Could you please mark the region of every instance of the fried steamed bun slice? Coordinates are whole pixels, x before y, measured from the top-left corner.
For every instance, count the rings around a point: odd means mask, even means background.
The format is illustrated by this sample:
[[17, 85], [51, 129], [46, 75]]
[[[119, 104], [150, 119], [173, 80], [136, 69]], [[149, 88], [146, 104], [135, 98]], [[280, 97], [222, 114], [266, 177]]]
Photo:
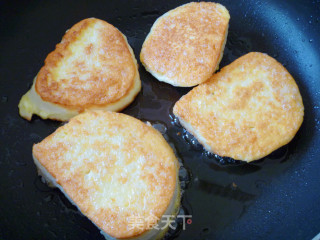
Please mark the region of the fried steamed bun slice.
[[228, 30], [228, 25], [230, 17], [228, 10], [220, 4], [209, 2], [201, 2], [199, 3], [193, 2], [176, 8], [166, 13], [156, 20], [143, 45], [140, 56], [140, 60], [147, 70], [157, 79], [175, 86], [186, 87], [194, 86], [207, 80], [214, 72], [218, 67], [219, 63], [222, 58]]
[[152, 127], [134, 118], [124, 114], [99, 110], [82, 113], [73, 118], [65, 125], [59, 128], [52, 134], [39, 143], [33, 146], [33, 155], [35, 163], [40, 173], [52, 184], [59, 188], [78, 208], [87, 217], [98, 227], [107, 239], [113, 238], [129, 239], [133, 237], [139, 237], [139, 239], [156, 239], [163, 236], [165, 232], [154, 229], [149, 230], [148, 226], [130, 225], [135, 216], [146, 220], [151, 217], [160, 219], [163, 214], [176, 215], [180, 202], [180, 190], [178, 178], [178, 162], [172, 149], [159, 132]]
[[196, 87], [178, 101], [172, 110], [185, 128], [197, 138], [207, 151], [220, 155], [248, 162], [262, 158], [277, 149], [291, 141], [303, 122], [304, 108], [301, 96], [295, 80], [281, 64], [271, 57], [265, 54], [255, 52], [244, 55], [211, 77], [208, 81]]
[[81, 21], [68, 30], [54, 51], [47, 56], [45, 63], [38, 74], [35, 78], [31, 89], [22, 98], [19, 104], [19, 111], [21, 116], [31, 121], [33, 113], [44, 119], [52, 119], [64, 121], [88, 109], [103, 109], [111, 111], [120, 111], [131, 103], [140, 90], [141, 86], [137, 62], [133, 52], [127, 41], [126, 37], [116, 28], [107, 22], [94, 18], [90, 18]]

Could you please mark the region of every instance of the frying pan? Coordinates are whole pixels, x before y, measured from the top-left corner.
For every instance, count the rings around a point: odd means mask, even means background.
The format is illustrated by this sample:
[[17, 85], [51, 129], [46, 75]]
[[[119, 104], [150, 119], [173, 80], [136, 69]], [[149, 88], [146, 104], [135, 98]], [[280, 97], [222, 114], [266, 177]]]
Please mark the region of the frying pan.
[[[265, 52], [274, 57], [286, 67], [295, 79], [300, 89], [305, 107], [305, 119], [297, 135], [290, 143], [261, 160], [248, 164], [206, 154], [201, 146], [187, 133], [183, 130], [172, 116], [172, 105], [191, 88], [176, 88], [156, 80], [140, 65], [140, 73], [143, 85], [142, 91], [131, 105], [122, 112], [143, 120], [148, 120], [160, 130], [176, 150], [185, 167], [180, 174], [184, 190], [181, 213], [192, 214], [192, 224], [186, 224], [186, 228], [171, 232], [166, 239], [311, 239], [320, 232], [320, 79], [320, 1], [306, 1], [302, 0], [290, 1], [270, 0], [266, 1], [246, 0], [218, 1], [227, 7], [231, 16], [229, 34], [221, 66], [225, 66], [240, 56], [251, 51]], [[40, 141], [62, 124], [56, 121], [44, 120], [35, 117], [29, 122], [19, 117], [17, 106], [21, 96], [30, 88], [34, 77], [42, 66], [46, 56], [61, 39], [65, 31], [77, 22], [88, 17], [96, 17], [107, 21], [117, 27], [126, 35], [138, 59], [142, 44], [153, 23], [160, 15], [186, 2], [174, 0], [170, 1], [153, 0], [137, 1], [43, 1], [9, 1], [0, 3], [0, 87], [1, 91], [0, 148], [0, 239], [103, 239], [98, 230], [86, 217], [82, 216], [60, 191], [50, 188], [43, 184], [37, 174], [31, 155], [32, 144]]]

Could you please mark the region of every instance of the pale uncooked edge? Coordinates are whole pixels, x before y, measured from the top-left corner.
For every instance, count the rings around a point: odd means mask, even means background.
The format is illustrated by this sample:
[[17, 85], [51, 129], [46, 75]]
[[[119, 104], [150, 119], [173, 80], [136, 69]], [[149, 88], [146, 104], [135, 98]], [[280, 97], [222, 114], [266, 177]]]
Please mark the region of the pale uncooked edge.
[[214, 153], [214, 152], [211, 148], [206, 142], [206, 139], [202, 137], [202, 135], [192, 127], [192, 125], [185, 121], [177, 114], [174, 115], [177, 117], [178, 117], [180, 124], [189, 132], [197, 139], [199, 143], [203, 145], [205, 149], [206, 150], [212, 153]]

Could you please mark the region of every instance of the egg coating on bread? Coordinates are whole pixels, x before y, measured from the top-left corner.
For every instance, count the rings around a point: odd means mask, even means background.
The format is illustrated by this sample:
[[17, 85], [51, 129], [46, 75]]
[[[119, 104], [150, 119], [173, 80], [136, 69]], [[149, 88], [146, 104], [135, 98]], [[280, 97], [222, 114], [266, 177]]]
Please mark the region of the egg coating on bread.
[[73, 118], [66, 124], [58, 129], [52, 134], [39, 143], [33, 146], [33, 154], [35, 162], [39, 169], [48, 174], [58, 186], [79, 209], [87, 217], [107, 235], [114, 238], [130, 238], [136, 236], [143, 237], [147, 235], [149, 239], [154, 239], [161, 231], [150, 229], [146, 226], [136, 225], [129, 225], [134, 217], [139, 217], [144, 220], [153, 217], [160, 219], [163, 214], [175, 215], [180, 202], [178, 174], [179, 164], [172, 149], [159, 132], [152, 127], [134, 118], [124, 114], [99, 110], [100, 111], [88, 111]]
[[245, 55], [236, 60], [211, 77], [208, 81], [196, 87], [178, 101], [172, 110], [185, 128], [196, 137], [206, 150], [219, 155], [249, 162], [263, 157], [291, 141], [303, 122], [304, 110], [302, 99], [296, 82], [287, 70], [276, 60], [266, 54], [253, 52]]
[[230, 17], [228, 10], [220, 4], [209, 2], [192, 2], [176, 8], [166, 13], [156, 20], [143, 44], [140, 56], [140, 60], [147, 70], [157, 79], [175, 86], [187, 87], [194, 86], [207, 80], [215, 71], [218, 67], [223, 54], [226, 39], [228, 31], [228, 25]]
[[54, 51], [49, 54], [46, 59], [44, 65], [40, 70], [35, 79], [31, 90], [23, 96], [19, 104], [20, 115], [29, 121], [34, 113], [45, 119], [47, 118], [64, 121], [88, 109], [103, 109], [113, 111], [120, 111], [132, 102], [140, 90], [141, 86], [137, 63], [132, 50], [127, 41], [126, 37], [116, 28], [105, 21], [93, 18], [89, 18], [81, 21], [68, 30]]

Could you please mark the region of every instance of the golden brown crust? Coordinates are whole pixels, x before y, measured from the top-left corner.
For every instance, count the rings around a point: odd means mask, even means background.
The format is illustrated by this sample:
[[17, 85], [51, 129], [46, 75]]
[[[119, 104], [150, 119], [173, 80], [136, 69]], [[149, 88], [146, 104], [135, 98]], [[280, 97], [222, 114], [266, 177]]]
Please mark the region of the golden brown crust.
[[130, 217], [139, 216], [145, 219], [153, 215], [159, 218], [164, 214], [173, 196], [177, 179], [177, 161], [172, 150], [160, 133], [151, 127], [132, 117], [118, 113], [103, 111], [89, 111], [72, 118], [69, 123], [59, 128], [52, 134], [39, 143], [33, 146], [33, 155], [47, 170], [63, 188], [70, 198], [75, 202], [82, 212], [107, 234], [117, 238], [125, 238], [135, 236], [143, 233], [148, 229], [136, 227], [131, 230], [129, 224]]
[[115, 102], [125, 96], [133, 86], [137, 74], [135, 61], [129, 50], [126, 40], [119, 30], [106, 22], [98, 19], [90, 18], [81, 21], [68, 30], [62, 39], [61, 43], [57, 44], [56, 49], [46, 57], [45, 64], [41, 69], [37, 77], [35, 87], [37, 92], [44, 101], [55, 103], [67, 108], [80, 110], [81, 111], [92, 106], [100, 106]]
[[220, 56], [223, 52], [225, 39], [228, 27], [230, 17], [226, 8], [217, 3], [203, 2], [197, 3], [193, 2], [179, 7], [166, 13], [157, 20], [153, 26], [143, 45], [140, 57], [141, 61], [148, 71], [155, 76], [158, 80], [167, 82], [175, 86], [193, 86], [203, 82], [209, 78], [214, 72], [219, 64]]
[[259, 53], [250, 53], [241, 57], [214, 75], [206, 82], [193, 89], [176, 103], [174, 107], [174, 114], [180, 119], [182, 124], [189, 131], [204, 145], [206, 149], [221, 156], [225, 156], [240, 160], [250, 161], [262, 158], [278, 148], [288, 143], [295, 135], [303, 121], [304, 109], [302, 99], [298, 88], [293, 78], [279, 62], [265, 54]]

